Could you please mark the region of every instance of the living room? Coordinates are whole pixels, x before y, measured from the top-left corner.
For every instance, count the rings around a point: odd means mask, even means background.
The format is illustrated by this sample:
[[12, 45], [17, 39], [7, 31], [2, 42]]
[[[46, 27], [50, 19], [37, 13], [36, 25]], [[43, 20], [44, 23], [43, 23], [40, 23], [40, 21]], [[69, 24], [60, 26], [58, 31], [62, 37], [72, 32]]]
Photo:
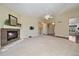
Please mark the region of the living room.
[[[0, 55], [7, 55], [5, 56], [14, 55], [27, 55], [25, 56], [34, 55], [79, 55], [78, 49], [79, 44], [78, 44], [79, 42], [77, 38], [75, 38], [77, 36], [69, 35], [69, 20], [73, 18], [74, 19], [79, 17], [79, 4], [77, 3], [2, 3], [4, 4], [0, 4], [0, 48], [1, 50]], [[77, 19], [76, 23], [78, 21]], [[73, 37], [74, 39], [72, 40]], [[67, 50], [64, 50], [65, 49]]]

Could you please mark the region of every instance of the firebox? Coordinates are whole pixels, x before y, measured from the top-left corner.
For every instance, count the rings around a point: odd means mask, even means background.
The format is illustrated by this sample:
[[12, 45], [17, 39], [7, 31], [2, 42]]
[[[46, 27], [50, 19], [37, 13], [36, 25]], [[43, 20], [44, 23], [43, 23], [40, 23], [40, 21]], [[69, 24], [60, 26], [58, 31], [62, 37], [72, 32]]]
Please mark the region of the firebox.
[[7, 41], [13, 40], [14, 39], [18, 37], [18, 31], [7, 31]]

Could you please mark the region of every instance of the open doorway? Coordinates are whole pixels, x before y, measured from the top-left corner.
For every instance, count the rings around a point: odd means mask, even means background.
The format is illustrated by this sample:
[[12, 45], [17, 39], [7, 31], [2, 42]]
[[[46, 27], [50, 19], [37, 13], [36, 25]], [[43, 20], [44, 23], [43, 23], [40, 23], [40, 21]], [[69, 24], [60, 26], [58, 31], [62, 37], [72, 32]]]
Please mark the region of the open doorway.
[[41, 35], [55, 35], [55, 21], [49, 20], [42, 20], [38, 22], [38, 27], [40, 36]]

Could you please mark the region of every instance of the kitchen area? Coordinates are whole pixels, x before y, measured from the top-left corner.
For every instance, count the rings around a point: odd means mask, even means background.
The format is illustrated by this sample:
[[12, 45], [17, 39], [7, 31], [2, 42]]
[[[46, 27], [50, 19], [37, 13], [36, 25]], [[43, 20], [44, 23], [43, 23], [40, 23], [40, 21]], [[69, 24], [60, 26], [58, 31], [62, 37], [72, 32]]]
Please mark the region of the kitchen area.
[[69, 19], [69, 40], [76, 43], [79, 43], [79, 18], [73, 18], [75, 17]]

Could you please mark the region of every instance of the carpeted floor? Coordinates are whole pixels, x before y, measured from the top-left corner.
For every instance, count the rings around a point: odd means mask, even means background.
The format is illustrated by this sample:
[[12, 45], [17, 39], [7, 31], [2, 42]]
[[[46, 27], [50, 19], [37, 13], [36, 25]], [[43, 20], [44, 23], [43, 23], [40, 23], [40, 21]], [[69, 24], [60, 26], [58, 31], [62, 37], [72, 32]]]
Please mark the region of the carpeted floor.
[[67, 56], [79, 56], [79, 44], [75, 43], [65, 39], [53, 37], [51, 36], [39, 36], [41, 37], [32, 38], [21, 40], [18, 41], [8, 45], [2, 49], [1, 48], [0, 55], [1, 56], [64, 56], [62, 55]]

